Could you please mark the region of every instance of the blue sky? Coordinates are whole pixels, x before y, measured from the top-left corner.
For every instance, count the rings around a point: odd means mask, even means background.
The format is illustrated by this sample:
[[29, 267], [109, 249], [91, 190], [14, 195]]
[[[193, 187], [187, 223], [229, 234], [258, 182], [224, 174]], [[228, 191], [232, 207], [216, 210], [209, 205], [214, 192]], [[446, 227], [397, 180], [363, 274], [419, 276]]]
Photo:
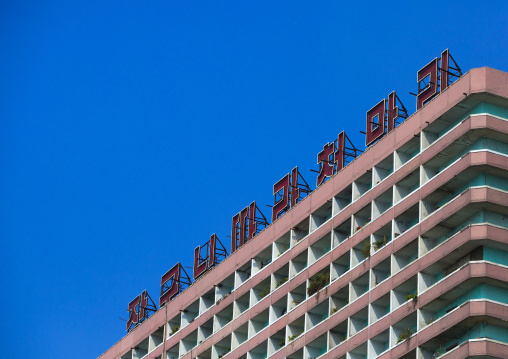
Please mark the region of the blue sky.
[[127, 303], [145, 289], [157, 300], [161, 275], [179, 261], [191, 267], [194, 247], [206, 242], [214, 231], [228, 247], [232, 216], [254, 200], [269, 218], [273, 184], [296, 165], [314, 189], [317, 153], [342, 130], [363, 150], [366, 111], [395, 89], [410, 113], [415, 111], [416, 72], [447, 47], [464, 71], [484, 65], [508, 71], [508, 4], [504, 1], [428, 2], [409, 5], [405, 2], [281, 2], [265, 1], [247, 2], [101, 1], [22, 1], [0, 2], [0, 187], [1, 290], [4, 301], [4, 320], [1, 330], [5, 358], [96, 358], [124, 335]]

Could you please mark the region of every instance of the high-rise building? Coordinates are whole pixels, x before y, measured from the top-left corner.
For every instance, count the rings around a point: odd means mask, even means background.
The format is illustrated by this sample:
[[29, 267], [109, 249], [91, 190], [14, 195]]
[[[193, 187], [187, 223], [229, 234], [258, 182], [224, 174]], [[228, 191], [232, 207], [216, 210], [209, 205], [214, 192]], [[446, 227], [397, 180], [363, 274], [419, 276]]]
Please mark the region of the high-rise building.
[[282, 216], [140, 324], [100, 357], [104, 359], [237, 358], [287, 358], [296, 359], [321, 358], [508, 358], [508, 74], [491, 68], [477, 68], [466, 73], [339, 171]]

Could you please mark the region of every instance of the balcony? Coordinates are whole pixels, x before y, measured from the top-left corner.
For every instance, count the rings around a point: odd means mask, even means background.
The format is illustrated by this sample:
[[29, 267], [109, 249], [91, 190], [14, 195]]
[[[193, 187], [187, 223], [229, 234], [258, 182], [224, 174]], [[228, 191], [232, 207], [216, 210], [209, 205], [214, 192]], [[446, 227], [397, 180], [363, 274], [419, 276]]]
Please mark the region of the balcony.
[[398, 345], [405, 342], [411, 338], [415, 334], [417, 330], [417, 313], [413, 312], [398, 322], [390, 328], [390, 347]]
[[419, 136], [414, 137], [403, 145], [397, 150], [394, 153], [394, 166], [395, 170], [399, 169], [417, 155], [420, 151], [420, 141]]
[[350, 351], [347, 356], [351, 359], [363, 359], [367, 358], [367, 343], [363, 343], [363, 344]]
[[302, 271], [304, 269], [307, 267], [308, 251], [306, 248], [304, 251], [289, 261], [289, 272], [290, 278], [292, 278]]
[[263, 359], [267, 358], [267, 341], [265, 341], [247, 353], [247, 358], [250, 359]]
[[[391, 311], [393, 311], [405, 304], [407, 304], [410, 310], [415, 308], [418, 299], [417, 282], [417, 276], [415, 275], [391, 291]], [[416, 320], [415, 322], [415, 328], [416, 326]]]
[[216, 332], [223, 328], [225, 326], [230, 322], [232, 321], [233, 317], [233, 304], [229, 305], [214, 316], [213, 331]]
[[495, 341], [505, 343], [508, 341], [508, 329], [505, 321], [501, 319], [485, 315], [483, 316], [476, 316], [470, 317], [464, 320], [450, 328], [441, 332], [431, 340], [421, 344], [419, 348], [424, 357], [433, 357], [453, 358], [456, 350], [463, 344], [471, 340], [481, 340], [485, 338]]
[[246, 323], [241, 326], [232, 332], [232, 340], [231, 345], [233, 350], [235, 349], [247, 341], [248, 337], [248, 323]]
[[249, 338], [251, 338], [269, 325], [269, 309], [266, 309], [251, 319], [249, 322], [248, 330]]
[[290, 235], [291, 247], [293, 247], [297, 245], [301, 239], [305, 238], [309, 233], [310, 222], [309, 217], [304, 218], [299, 224], [292, 228], [291, 229]]
[[330, 330], [328, 334], [329, 336], [329, 348], [330, 350], [344, 342], [347, 338], [347, 334], [348, 330], [347, 329], [348, 325], [347, 320], [345, 320], [334, 327]]
[[253, 306], [267, 296], [271, 291], [271, 277], [268, 277], [257, 285], [251, 289], [251, 293], [250, 300], [251, 307]]
[[191, 349], [192, 349], [197, 346], [197, 329], [196, 329], [189, 334], [180, 341], [180, 355], [183, 355], [191, 351]]
[[372, 220], [374, 220], [378, 218], [389, 209], [393, 206], [393, 187], [389, 187], [391, 188], [389, 189], [373, 200], [372, 205]]
[[286, 345], [286, 336], [285, 334], [286, 332], [285, 328], [272, 335], [268, 340], [268, 356], [272, 355]]
[[206, 322], [202, 325], [198, 327], [197, 339], [199, 344], [203, 342], [212, 335], [214, 331], [213, 329], [213, 325], [214, 319], [212, 318]]
[[371, 269], [370, 288], [372, 289], [374, 288], [379, 284], [383, 282], [390, 277], [391, 273], [391, 271], [390, 258], [386, 258], [386, 259]]
[[305, 316], [302, 316], [292, 322], [287, 326], [286, 331], [287, 340], [286, 345], [287, 345], [298, 337], [304, 332], [305, 324]]
[[350, 267], [350, 251], [348, 251], [339, 258], [333, 262], [331, 264], [331, 281], [333, 281], [339, 278], [348, 271], [349, 271]]
[[346, 285], [346, 286], [342, 288], [331, 296], [329, 302], [330, 300], [330, 315], [332, 315], [340, 311], [346, 306], [349, 304], [349, 285]]
[[289, 231], [275, 241], [273, 243], [273, 251], [272, 258], [276, 259], [277, 258], [282, 254], [289, 250], [291, 242], [291, 235], [290, 231]]
[[149, 338], [146, 338], [146, 339], [139, 343], [136, 347], [132, 349], [132, 359], [140, 359], [147, 355], [148, 353], [149, 342]]
[[350, 317], [349, 336], [352, 336], [356, 334], [367, 327], [368, 323], [368, 307], [365, 307]]
[[391, 155], [386, 158], [373, 167], [372, 172], [372, 182], [375, 187], [377, 185], [381, 182], [391, 174], [393, 173], [394, 166], [394, 162], [393, 155]]
[[389, 349], [389, 330], [386, 330], [369, 340], [368, 345], [369, 359], [376, 358]]
[[368, 205], [364, 207], [356, 213], [353, 216], [353, 233], [355, 233], [359, 231], [370, 223], [371, 221], [372, 204], [370, 202]]
[[248, 292], [235, 300], [233, 304], [233, 315], [235, 319], [245, 312], [250, 306], [250, 292]]
[[419, 188], [420, 184], [420, 169], [418, 168], [412, 172], [395, 184], [393, 192], [393, 203], [398, 203], [412, 193]]
[[231, 294], [234, 289], [235, 273], [233, 273], [225, 279], [218, 284], [215, 288], [215, 298], [216, 304], [217, 304], [225, 298]]
[[326, 353], [327, 351], [327, 337], [325, 333], [304, 347], [304, 358], [316, 358]]
[[354, 280], [350, 283], [350, 302], [352, 302], [363, 295], [364, 294], [369, 290], [369, 272], [367, 272], [362, 275]]
[[156, 349], [157, 347], [163, 343], [164, 331], [163, 327], [161, 327], [154, 332], [149, 336], [149, 340], [148, 351], [149, 353]]
[[301, 285], [289, 292], [288, 297], [288, 306], [289, 310], [293, 309], [301, 303], [306, 300], [306, 283], [302, 283]]
[[419, 222], [419, 207], [418, 203], [417, 203], [403, 213], [396, 217], [393, 221], [393, 231], [392, 238], [396, 239], [399, 236], [411, 228]]
[[235, 279], [234, 288], [238, 288], [249, 279], [250, 279], [251, 275], [251, 264], [250, 262], [245, 264], [235, 271]]
[[272, 262], [272, 249], [271, 247], [267, 247], [262, 251], [255, 256], [252, 260], [252, 267], [251, 271], [252, 275], [254, 275], [258, 272], [260, 271]]
[[180, 355], [179, 343], [178, 343], [166, 351], [166, 355], [167, 359], [177, 359], [181, 356]]
[[213, 288], [206, 293], [202, 296], [200, 297], [199, 304], [199, 315], [201, 315], [204, 313], [209, 309], [215, 304], [215, 292]]
[[331, 238], [330, 233], [324, 234], [326, 235], [314, 243], [309, 247], [309, 257], [308, 261], [309, 265], [311, 265], [316, 262], [327, 253], [330, 251], [331, 247]]
[[306, 331], [314, 327], [326, 319], [329, 315], [329, 305], [328, 301], [324, 301], [319, 304], [313, 308], [308, 311], [305, 315], [305, 327]]
[[310, 232], [314, 231], [322, 225], [332, 217], [332, 200], [329, 200], [323, 205], [310, 215]]
[[337, 247], [339, 245], [350, 237], [352, 233], [351, 229], [352, 227], [351, 222], [351, 218], [348, 218], [347, 220], [338, 226], [333, 230], [332, 239], [333, 237], [333, 248]]
[[374, 323], [384, 317], [388, 314], [390, 313], [390, 294], [388, 293], [383, 296], [375, 301], [371, 303], [370, 308], [369, 322], [370, 324]]
[[231, 351], [231, 334], [224, 338], [216, 344], [212, 346], [212, 359], [218, 359], [222, 358]]
[[418, 257], [418, 240], [413, 240], [407, 245], [396, 252], [392, 256], [392, 275], [393, 275], [399, 272], [415, 261]]
[[188, 325], [193, 322], [195, 318], [199, 315], [199, 299], [198, 299], [185, 309], [181, 312], [181, 318], [182, 328], [186, 327]]
[[273, 323], [287, 313], [287, 309], [288, 297], [287, 295], [282, 298], [270, 306], [269, 311], [269, 317], [270, 323]]
[[354, 181], [352, 185], [352, 189], [353, 201], [355, 201], [365, 194], [368, 191], [372, 188], [372, 178], [371, 169]]
[[387, 223], [387, 224], [372, 234], [372, 246], [374, 250], [374, 252], [376, 252], [382, 248], [392, 240], [392, 227], [391, 223]]
[[370, 236], [352, 248], [351, 253], [351, 268], [353, 268], [364, 261], [370, 257], [372, 250], [370, 242]]
[[272, 291], [276, 290], [278, 288], [283, 285], [288, 281], [289, 277], [289, 263], [287, 263], [281, 268], [272, 274], [271, 279], [271, 287]]
[[332, 208], [333, 216], [337, 215], [339, 213], [352, 203], [352, 185], [350, 184], [344, 189], [335, 196], [334, 197], [332, 201]]
[[167, 328], [168, 338], [175, 334], [181, 327], [181, 313], [177, 313], [179, 314], [173, 317], [173, 318], [169, 320], [167, 324]]

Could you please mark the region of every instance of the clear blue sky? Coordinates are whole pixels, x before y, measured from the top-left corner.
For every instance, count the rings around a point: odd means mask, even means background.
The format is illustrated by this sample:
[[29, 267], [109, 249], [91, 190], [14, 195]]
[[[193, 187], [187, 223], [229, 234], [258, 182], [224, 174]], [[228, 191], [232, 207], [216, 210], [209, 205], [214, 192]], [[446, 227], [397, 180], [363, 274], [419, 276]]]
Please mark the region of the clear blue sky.
[[0, 2], [0, 189], [1, 286], [3, 302], [1, 333], [3, 358], [96, 358], [124, 335], [127, 303], [145, 289], [157, 299], [161, 275], [178, 261], [191, 267], [194, 247], [206, 242], [214, 231], [227, 244], [232, 216], [254, 199], [269, 217], [273, 184], [296, 165], [314, 188], [317, 153], [343, 129], [363, 149], [366, 111], [395, 89], [411, 114], [415, 109], [416, 72], [447, 47], [464, 70], [485, 65], [508, 71], [508, 5], [507, 1], [431, 2], [346, 2], [255, 1], [250, 4], [237, 2], [115, 1], [19, 1]]

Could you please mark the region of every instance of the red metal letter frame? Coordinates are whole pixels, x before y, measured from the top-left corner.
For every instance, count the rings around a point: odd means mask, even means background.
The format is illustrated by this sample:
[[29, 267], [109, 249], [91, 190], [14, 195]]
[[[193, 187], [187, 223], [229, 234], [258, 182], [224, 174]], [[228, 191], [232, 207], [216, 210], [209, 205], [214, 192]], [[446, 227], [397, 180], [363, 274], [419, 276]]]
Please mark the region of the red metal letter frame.
[[[160, 297], [159, 306], [161, 306], [166, 302], [168, 302], [179, 293], [180, 287], [179, 289], [180, 284], [179, 279], [180, 281], [180, 274], [181, 264], [179, 261], [177, 264], [163, 275], [161, 279], [161, 293]], [[172, 281], [170, 286], [165, 285], [170, 281]]]
[[[366, 146], [370, 145], [384, 135], [385, 131], [385, 109], [386, 105], [385, 102], [385, 98], [377, 104], [368, 111], [367, 110], [366, 123]], [[376, 122], [373, 120], [378, 116], [378, 121]]]
[[272, 209], [272, 223], [278, 218], [279, 214], [283, 212], [288, 206], [289, 202], [290, 174], [287, 174], [275, 184], [273, 188], [273, 195], [277, 195], [282, 189], [283, 193], [280, 200], [275, 203]]

